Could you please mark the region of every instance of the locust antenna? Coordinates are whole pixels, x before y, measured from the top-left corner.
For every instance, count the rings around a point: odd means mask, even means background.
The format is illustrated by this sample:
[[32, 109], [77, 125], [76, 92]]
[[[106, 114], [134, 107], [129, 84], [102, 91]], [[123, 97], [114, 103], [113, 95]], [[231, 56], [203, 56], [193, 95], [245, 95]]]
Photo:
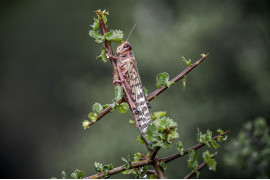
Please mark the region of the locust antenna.
[[126, 40], [127, 42], [134, 29], [136, 25], [135, 23], [134, 25]]
[[125, 28], [124, 36], [124, 40], [125, 39], [127, 31], [127, 28]]

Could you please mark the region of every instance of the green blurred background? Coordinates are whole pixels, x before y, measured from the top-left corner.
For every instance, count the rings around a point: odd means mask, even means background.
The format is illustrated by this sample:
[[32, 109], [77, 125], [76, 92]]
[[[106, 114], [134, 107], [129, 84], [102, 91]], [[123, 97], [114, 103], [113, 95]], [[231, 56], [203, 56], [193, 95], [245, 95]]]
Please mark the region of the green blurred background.
[[[216, 129], [231, 130], [229, 138], [235, 137], [243, 123], [259, 116], [265, 117], [269, 122], [270, 92], [270, 50], [269, 1], [240, 0], [236, 1], [230, 0], [216, 1], [212, 0], [198, 1], [167, 1], [163, 0], [137, 1], [82, 0], [77, 2], [69, 0], [55, 1], [49, 0], [43, 1], [25, 0], [23, 1], [5, 1], [1, 3], [1, 27], [0, 31], [1, 43], [1, 70], [0, 109], [1, 113], [0, 140], [1, 178], [43, 178], [60, 177], [63, 169], [69, 174], [76, 169], [84, 170], [88, 176], [94, 173], [93, 165], [95, 161], [105, 164], [112, 163], [115, 167], [122, 164], [121, 157], [139, 152], [146, 153], [145, 147], [135, 142], [139, 131], [127, 121], [132, 118], [131, 113], [123, 114], [116, 112], [106, 115], [103, 119], [86, 131], [82, 129], [82, 121], [87, 118], [92, 106], [96, 102], [103, 104], [110, 103], [114, 95], [114, 86], [112, 82], [112, 69], [110, 64], [94, 59], [99, 55], [101, 46], [89, 37], [88, 33], [97, 9], [105, 9], [109, 11], [108, 24], [111, 29], [130, 30], [135, 23], [137, 25], [129, 40], [132, 44], [143, 84], [151, 92], [156, 89], [155, 78], [158, 73], [167, 71], [172, 78], [186, 68], [181, 56], [195, 60], [199, 59], [201, 53], [210, 53], [209, 57], [187, 76], [187, 86], [184, 91], [181, 83], [175, 85], [151, 102], [153, 111], [166, 110], [171, 118], [178, 122], [180, 138], [186, 147], [196, 144], [197, 127], [204, 131], [210, 128], [214, 133]], [[200, 178], [226, 178], [253, 177], [224, 164], [223, 155], [226, 149], [221, 148], [217, 158], [217, 173], [212, 172], [206, 169], [202, 171]], [[187, 167], [186, 157], [168, 164], [166, 173], [169, 178], [182, 178], [190, 171]], [[176, 152], [176, 148], [160, 151], [160, 157]], [[112, 178], [120, 178], [129, 176], [116, 175]], [[114, 49], [118, 44], [113, 44]]]

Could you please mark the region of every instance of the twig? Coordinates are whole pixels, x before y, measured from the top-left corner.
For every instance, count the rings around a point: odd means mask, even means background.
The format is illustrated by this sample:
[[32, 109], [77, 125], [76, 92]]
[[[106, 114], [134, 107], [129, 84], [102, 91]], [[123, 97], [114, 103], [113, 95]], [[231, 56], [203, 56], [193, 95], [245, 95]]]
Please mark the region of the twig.
[[[184, 179], [189, 179], [193, 177], [196, 173], [194, 170], [190, 172]], [[201, 171], [207, 164], [208, 163], [204, 162], [198, 166], [197, 171]], [[216, 156], [217, 154], [217, 152], [211, 156], [212, 158]]]
[[[209, 53], [205, 55], [205, 56], [198, 60], [189, 67], [188, 67], [182, 72], [176, 76], [171, 80], [170, 81], [175, 83], [181, 79], [193, 69], [205, 59], [208, 57]], [[157, 97], [157, 96], [168, 88], [165, 84], [164, 86], [163, 86], [156, 90], [147, 97], [147, 100], [150, 101]], [[111, 111], [113, 107], [109, 106], [99, 114], [96, 121], [95, 122], [91, 121], [88, 126], [90, 127], [92, 125], [99, 120], [105, 115]], [[122, 102], [124, 101], [120, 101], [120, 103]]]
[[[208, 57], [209, 53], [208, 53], [200, 59], [198, 60], [190, 66], [188, 67], [182, 72], [176, 76], [171, 80], [169, 81], [174, 82], [175, 82], [175, 83], [181, 79], [186, 75], [199, 64], [205, 59]], [[156, 90], [147, 97], [147, 100], [150, 101], [157, 97], [161, 92], [165, 91], [168, 87], [165, 85]]]
[[153, 166], [154, 166], [156, 173], [157, 178], [162, 179], [167, 179], [167, 178], [162, 167], [160, 166], [160, 162], [158, 158], [159, 157], [155, 157]]
[[[94, 175], [87, 177], [84, 178], [86, 179], [97, 179], [102, 178], [106, 175], [113, 175], [123, 171], [128, 170], [123, 167], [125, 166], [120, 166], [115, 168], [114, 168], [111, 170], [107, 171], [107, 173], [105, 172], [98, 173]], [[137, 168], [140, 167], [151, 164], [151, 163], [150, 159], [146, 158], [148, 159], [144, 159], [137, 162], [133, 162], [130, 164], [130, 168], [129, 169]]]
[[[196, 150], [206, 145], [204, 144], [206, 143], [200, 143], [194, 146], [184, 150], [183, 153], [183, 155], [181, 155], [178, 153], [174, 154], [164, 158], [161, 158], [160, 161], [165, 161], [163, 162], [167, 163], [175, 159], [183, 156], [187, 154], [190, 149]], [[217, 140], [219, 138], [217, 137], [223, 136], [230, 132], [230, 130], [229, 130], [225, 132], [212, 138], [213, 140]]]

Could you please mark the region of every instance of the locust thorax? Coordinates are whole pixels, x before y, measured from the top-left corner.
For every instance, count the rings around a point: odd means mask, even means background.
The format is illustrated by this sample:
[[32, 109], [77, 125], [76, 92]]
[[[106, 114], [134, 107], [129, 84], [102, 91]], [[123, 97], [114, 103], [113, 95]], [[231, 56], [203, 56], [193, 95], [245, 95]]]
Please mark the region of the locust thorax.
[[128, 57], [133, 56], [133, 54], [131, 50], [132, 48], [131, 49], [131, 45], [128, 41], [124, 41], [124, 42], [120, 44], [117, 48], [116, 53], [117, 56], [122, 57]]

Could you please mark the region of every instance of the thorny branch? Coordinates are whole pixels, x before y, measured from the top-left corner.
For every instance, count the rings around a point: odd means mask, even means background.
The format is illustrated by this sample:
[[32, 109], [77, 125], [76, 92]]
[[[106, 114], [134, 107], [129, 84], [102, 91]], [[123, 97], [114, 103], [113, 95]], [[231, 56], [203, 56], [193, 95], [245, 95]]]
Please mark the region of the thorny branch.
[[[160, 161], [165, 161], [163, 162], [167, 163], [175, 159], [183, 156], [187, 154], [190, 149], [196, 150], [206, 145], [204, 144], [206, 143], [200, 143], [194, 146], [184, 150], [183, 153], [183, 155], [181, 155], [178, 153], [174, 154], [164, 158], [160, 159]], [[219, 138], [217, 137], [223, 136], [230, 132], [230, 130], [229, 130], [225, 132], [212, 138], [213, 140], [217, 140]]]
[[[190, 172], [184, 179], [189, 179], [193, 177], [196, 173], [194, 170]], [[198, 166], [197, 171], [201, 171], [207, 164], [208, 163], [204, 162], [202, 163]], [[212, 158], [216, 156], [217, 154], [217, 152], [211, 156]]]
[[[209, 53], [203, 57], [198, 60], [179, 74], [170, 80], [171, 82], [175, 82], [175, 83], [181, 79], [204, 60], [208, 57]], [[166, 85], [165, 85], [152, 92], [147, 98], [147, 99], [149, 102], [154, 99], [160, 94], [168, 88]], [[96, 121], [99, 121], [102, 117], [108, 113], [113, 109], [112, 106], [109, 106], [101, 112], [98, 116]], [[92, 125], [96, 122], [91, 121], [89, 124], [90, 127]], [[123, 101], [118, 102], [120, 103]], [[115, 61], [114, 59], [113, 61]]]
[[[157, 170], [155, 167], [155, 171], [149, 171], [149, 173], [151, 173], [155, 174], [160, 178], [166, 178], [162, 168], [161, 169], [160, 164], [163, 160], [166, 164], [167, 163], [175, 159], [185, 155], [187, 154], [189, 149], [193, 149], [196, 150], [204, 146], [206, 144], [204, 143], [200, 143], [196, 145], [185, 150], [183, 155], [181, 155], [178, 153], [172, 155], [164, 158], [159, 159], [156, 155], [153, 156], [154, 151], [150, 156], [151, 157], [146, 157], [146, 158], [137, 162], [132, 162], [130, 165], [130, 169], [142, 167], [146, 165], [154, 165], [158, 166]], [[87, 177], [84, 178], [88, 179], [93, 179], [102, 178], [106, 175], [112, 175], [119, 173], [126, 170], [123, 165], [118, 167], [114, 168], [111, 170], [107, 171], [107, 174], [104, 172], [98, 173], [94, 175]], [[223, 133], [212, 138], [213, 140], [217, 140], [219, 138], [217, 137], [223, 136], [230, 132], [231, 131], [227, 131]], [[200, 164], [199, 168], [201, 166]]]

